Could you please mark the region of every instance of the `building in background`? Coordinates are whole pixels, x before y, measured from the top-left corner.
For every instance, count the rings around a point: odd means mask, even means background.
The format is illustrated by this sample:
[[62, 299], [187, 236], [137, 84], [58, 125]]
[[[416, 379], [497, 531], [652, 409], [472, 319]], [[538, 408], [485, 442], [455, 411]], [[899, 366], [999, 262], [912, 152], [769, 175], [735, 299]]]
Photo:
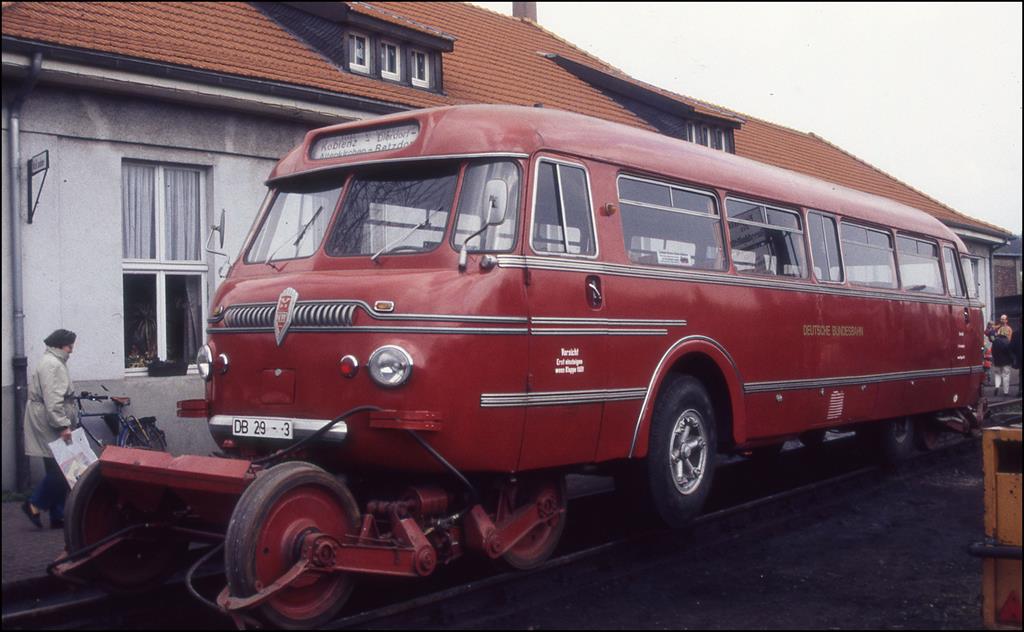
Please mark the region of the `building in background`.
[[1022, 272], [1021, 236], [1018, 236], [1004, 246], [997, 249], [993, 252], [994, 306], [993, 314], [997, 319], [1001, 314], [1006, 314], [1016, 336], [1024, 334], [1022, 318]]
[[[20, 450], [16, 405], [19, 380], [43, 351], [42, 338], [59, 326], [80, 334], [69, 368], [80, 390], [108, 390], [133, 397], [138, 412], [159, 416], [173, 452], [203, 453], [216, 449], [200, 422], [175, 418], [176, 400], [202, 396], [203, 384], [189, 365], [204, 337], [203, 322], [225, 264], [236, 257], [265, 194], [263, 182], [275, 162], [313, 127], [410, 109], [469, 103], [503, 103], [564, 109], [650, 130], [890, 198], [930, 213], [953, 229], [972, 251], [981, 298], [991, 306], [991, 251], [1011, 237], [1006, 231], [944, 205], [822, 139], [639, 82], [538, 26], [531, 3], [516, 3], [519, 17], [504, 16], [472, 5], [443, 3], [127, 3], [3, 2], [3, 190], [2, 437], [4, 490], [16, 487]], [[210, 226], [220, 226], [224, 225], [207, 248]]]

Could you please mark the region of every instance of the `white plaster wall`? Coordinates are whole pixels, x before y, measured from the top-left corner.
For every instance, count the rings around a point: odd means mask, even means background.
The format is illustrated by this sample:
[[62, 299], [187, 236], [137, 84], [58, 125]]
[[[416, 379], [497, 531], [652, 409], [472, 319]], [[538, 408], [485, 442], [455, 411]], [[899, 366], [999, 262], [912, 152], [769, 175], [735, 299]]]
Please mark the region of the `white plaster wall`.
[[[25, 345], [30, 374], [44, 350], [43, 338], [56, 328], [73, 329], [79, 336], [69, 366], [79, 390], [99, 391], [102, 383], [113, 393], [132, 397], [136, 415], [157, 414], [173, 453], [207, 453], [215, 448], [203, 422], [175, 418], [175, 401], [203, 396], [203, 383], [196, 375], [173, 378], [126, 377], [123, 366], [121, 194], [122, 161], [141, 160], [198, 167], [205, 171], [207, 225], [215, 222], [222, 208], [226, 210], [226, 237], [224, 249], [234, 259], [266, 193], [263, 183], [278, 158], [298, 143], [308, 128], [307, 124], [40, 85], [24, 104], [22, 124], [22, 159], [49, 149], [50, 165], [33, 224], [22, 224], [25, 314]], [[10, 301], [9, 228], [6, 115], [4, 121], [2, 380], [3, 392], [3, 489], [14, 486], [13, 424], [12, 315]], [[207, 302], [219, 281], [216, 272], [226, 258], [208, 254]]]

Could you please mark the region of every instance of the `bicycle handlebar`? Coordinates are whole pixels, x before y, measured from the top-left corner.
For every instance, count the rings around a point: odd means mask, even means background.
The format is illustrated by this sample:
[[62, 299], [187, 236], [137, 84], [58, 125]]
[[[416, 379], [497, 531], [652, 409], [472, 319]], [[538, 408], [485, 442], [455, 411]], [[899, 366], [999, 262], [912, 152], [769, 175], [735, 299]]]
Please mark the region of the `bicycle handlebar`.
[[77, 400], [81, 400], [102, 401], [110, 399], [109, 396], [94, 394], [84, 391], [79, 394], [72, 397]]

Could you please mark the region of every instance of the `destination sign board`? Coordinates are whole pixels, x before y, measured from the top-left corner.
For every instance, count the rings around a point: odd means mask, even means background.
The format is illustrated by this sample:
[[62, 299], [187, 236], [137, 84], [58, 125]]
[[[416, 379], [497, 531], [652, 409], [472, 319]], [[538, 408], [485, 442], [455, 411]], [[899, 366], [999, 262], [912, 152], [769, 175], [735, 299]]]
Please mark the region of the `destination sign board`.
[[351, 132], [323, 137], [315, 142], [310, 151], [310, 158], [314, 160], [321, 160], [370, 153], [388, 151], [405, 148], [412, 144], [418, 136], [419, 126], [415, 123], [398, 126]]

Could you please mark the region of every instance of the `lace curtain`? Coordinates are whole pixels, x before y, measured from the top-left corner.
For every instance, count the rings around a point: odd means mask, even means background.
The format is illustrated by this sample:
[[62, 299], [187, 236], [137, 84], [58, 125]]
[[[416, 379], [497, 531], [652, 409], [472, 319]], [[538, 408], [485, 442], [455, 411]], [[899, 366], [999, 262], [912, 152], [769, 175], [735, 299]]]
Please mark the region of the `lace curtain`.
[[155, 180], [156, 170], [153, 166], [126, 164], [123, 167], [122, 203], [123, 211], [122, 233], [123, 239], [123, 258], [128, 259], [156, 259], [155, 220]]
[[165, 190], [165, 230], [166, 240], [164, 257], [168, 260], [200, 260], [200, 196], [199, 191], [200, 181], [199, 172], [191, 170], [164, 168]]

